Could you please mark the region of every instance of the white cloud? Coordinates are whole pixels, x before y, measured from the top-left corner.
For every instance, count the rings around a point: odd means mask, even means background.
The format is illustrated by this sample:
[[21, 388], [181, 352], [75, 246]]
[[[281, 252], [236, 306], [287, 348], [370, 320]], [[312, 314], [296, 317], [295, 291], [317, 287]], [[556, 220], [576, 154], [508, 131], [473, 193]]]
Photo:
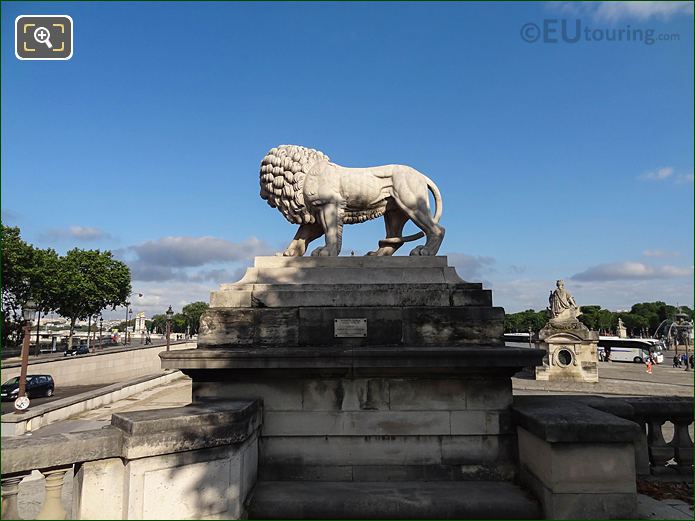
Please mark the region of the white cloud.
[[41, 235], [41, 239], [49, 241], [59, 241], [68, 240], [84, 242], [94, 242], [113, 238], [112, 235], [98, 228], [93, 227], [73, 225], [67, 228], [50, 229]]
[[462, 253], [447, 253], [450, 265], [455, 267], [459, 276], [465, 280], [472, 281], [478, 281], [486, 271], [491, 271], [491, 267], [495, 262], [495, 258], [484, 256], [473, 256]]
[[695, 175], [692, 173], [688, 174], [679, 174], [676, 179], [676, 183], [681, 184], [686, 184], [693, 183], [695, 179]]
[[219, 238], [208, 236], [194, 237], [170, 236], [136, 245], [128, 248], [137, 255], [138, 259], [145, 264], [163, 267], [195, 267], [217, 262], [237, 261], [252, 258], [257, 255], [269, 254], [271, 250], [267, 244], [253, 236], [242, 242], [236, 243]]
[[668, 20], [677, 15], [693, 15], [693, 2], [689, 1], [607, 1], [595, 3], [594, 15], [597, 20], [612, 22], [627, 20], [631, 20], [646, 21], [653, 18], [661, 20]]
[[238, 242], [234, 242], [211, 236], [201, 237], [165, 237], [114, 251], [115, 255], [128, 264], [134, 281], [162, 283], [168, 281], [203, 283], [233, 282], [241, 277], [239, 264], [247, 265], [255, 256], [271, 254], [273, 250], [264, 242], [254, 237]]
[[641, 179], [657, 181], [661, 181], [671, 177], [674, 171], [673, 167], [663, 167], [656, 170], [645, 173], [638, 177]]
[[647, 21], [653, 19], [666, 21], [678, 15], [693, 16], [693, 2], [687, 1], [605, 1], [603, 2], [549, 2], [545, 5], [553, 11], [572, 16], [589, 16], [593, 21], [613, 23], [623, 21]]
[[654, 266], [639, 262], [622, 262], [614, 263], [602, 264], [590, 267], [585, 271], [575, 274], [571, 278], [578, 281], [604, 281], [627, 280], [652, 279], [659, 279], [683, 277], [691, 276], [693, 272], [693, 267], [663, 266]]
[[669, 258], [681, 256], [678, 251], [673, 251], [661, 250], [657, 249], [655, 250], [647, 250], [643, 251], [642, 255], [646, 257], [663, 258]]

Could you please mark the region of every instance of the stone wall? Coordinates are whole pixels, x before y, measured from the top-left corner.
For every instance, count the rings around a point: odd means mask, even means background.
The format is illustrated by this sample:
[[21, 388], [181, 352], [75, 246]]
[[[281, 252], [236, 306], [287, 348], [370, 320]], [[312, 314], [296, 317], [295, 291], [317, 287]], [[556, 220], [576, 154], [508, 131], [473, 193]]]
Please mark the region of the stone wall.
[[207, 400], [261, 398], [264, 404], [263, 423], [260, 445], [260, 480], [382, 481], [493, 479], [510, 479], [513, 475], [514, 438], [508, 411], [512, 396], [510, 379], [456, 378], [304, 378], [274, 378], [224, 382], [194, 382], [193, 401], [203, 403]]
[[[132, 349], [117, 349], [72, 357], [65, 357], [42, 362], [34, 362], [29, 365], [28, 374], [48, 374], [53, 377], [56, 387], [103, 384], [108, 384], [130, 379], [162, 372], [161, 362], [158, 354], [166, 350], [166, 346], [143, 347]], [[3, 365], [0, 378], [3, 383], [13, 377], [19, 376], [20, 370], [19, 364]], [[195, 348], [196, 343], [182, 343], [171, 345], [172, 350]]]

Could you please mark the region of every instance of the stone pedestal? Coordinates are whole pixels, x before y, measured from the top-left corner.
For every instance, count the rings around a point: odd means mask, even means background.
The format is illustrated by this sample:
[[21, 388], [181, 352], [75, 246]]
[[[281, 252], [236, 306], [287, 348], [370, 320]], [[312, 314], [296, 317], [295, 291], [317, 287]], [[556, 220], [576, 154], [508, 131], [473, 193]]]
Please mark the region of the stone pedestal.
[[[504, 309], [492, 306], [492, 291], [482, 289], [482, 284], [463, 281], [447, 263], [446, 257], [257, 257], [254, 264], [238, 283], [223, 284], [219, 290], [211, 293], [210, 308], [201, 318], [198, 344], [200, 348], [218, 348], [246, 346], [408, 346], [502, 345]], [[350, 330], [348, 320], [365, 321], [362, 326], [355, 322], [356, 329]]]
[[[532, 502], [522, 503], [523, 494], [510, 483], [515, 474], [515, 433], [508, 414], [512, 399], [511, 376], [523, 367], [538, 365], [543, 354], [540, 350], [505, 348], [502, 343], [504, 310], [492, 306], [491, 292], [459, 278], [443, 257], [364, 257], [304, 258], [259, 257], [240, 282], [224, 286], [211, 294], [211, 307], [201, 319], [198, 349], [161, 353], [163, 367], [180, 369], [193, 379], [193, 403], [246, 398], [263, 400], [263, 422], [260, 435], [257, 493], [250, 507], [251, 516], [297, 518], [311, 517], [376, 518], [395, 515], [383, 505], [395, 508], [400, 517], [447, 512], [450, 518], [470, 515], [499, 517], [504, 510], [464, 510], [460, 500], [465, 491], [455, 483], [485, 481], [489, 494], [508, 497], [514, 505], [526, 504], [516, 515], [531, 517], [539, 515]], [[423, 481], [443, 483], [441, 487], [431, 486], [425, 504], [436, 504], [438, 509], [405, 511], [405, 491]], [[369, 502], [357, 501], [366, 482], [399, 483], [374, 487], [384, 493]], [[335, 511], [329, 497], [336, 490], [343, 491], [345, 502]], [[298, 499], [276, 511], [275, 499], [283, 493]]]
[[590, 330], [579, 321], [575, 320], [564, 324], [556, 325], [549, 323], [539, 332], [539, 345], [546, 353], [543, 360], [543, 365], [536, 367], [536, 380], [563, 380], [587, 382], [598, 382], [598, 357], [597, 353], [598, 333]]

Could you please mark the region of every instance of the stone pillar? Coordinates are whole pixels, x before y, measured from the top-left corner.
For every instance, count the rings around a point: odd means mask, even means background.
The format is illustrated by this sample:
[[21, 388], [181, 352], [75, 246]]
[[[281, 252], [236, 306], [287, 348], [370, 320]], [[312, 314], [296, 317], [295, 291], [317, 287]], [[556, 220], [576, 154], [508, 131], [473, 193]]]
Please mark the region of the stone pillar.
[[1, 518], [5, 520], [20, 519], [18, 508], [17, 496], [19, 489], [19, 485], [22, 480], [27, 474], [21, 474], [23, 475], [14, 476], [2, 479], [2, 511]]
[[120, 458], [110, 458], [82, 463], [76, 470], [74, 481], [73, 504], [73, 511], [75, 519], [123, 519], [123, 499], [125, 472], [125, 462]]
[[73, 466], [40, 471], [45, 477], [45, 486], [46, 494], [43, 506], [35, 519], [42, 520], [61, 520], [66, 519], [67, 513], [64, 509], [62, 503], [62, 492], [64, 476]]

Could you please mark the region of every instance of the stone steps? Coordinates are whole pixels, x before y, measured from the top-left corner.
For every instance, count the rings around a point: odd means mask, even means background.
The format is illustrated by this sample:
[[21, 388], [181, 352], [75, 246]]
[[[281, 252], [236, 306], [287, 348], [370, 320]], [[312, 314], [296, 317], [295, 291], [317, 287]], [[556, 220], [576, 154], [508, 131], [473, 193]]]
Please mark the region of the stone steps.
[[258, 481], [248, 507], [249, 519], [537, 519], [543, 516], [536, 500], [519, 487], [509, 482], [481, 481], [434, 482], [368, 482]]

